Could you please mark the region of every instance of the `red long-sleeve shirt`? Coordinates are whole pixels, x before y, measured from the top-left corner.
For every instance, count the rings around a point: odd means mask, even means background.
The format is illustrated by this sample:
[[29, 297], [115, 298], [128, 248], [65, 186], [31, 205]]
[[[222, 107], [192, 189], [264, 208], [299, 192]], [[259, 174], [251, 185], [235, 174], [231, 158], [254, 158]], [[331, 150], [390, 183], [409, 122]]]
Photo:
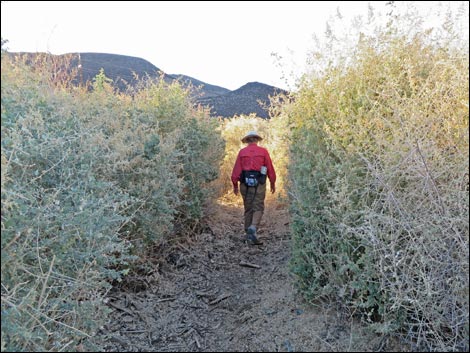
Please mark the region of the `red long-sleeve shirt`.
[[270, 181], [271, 189], [275, 186], [276, 179], [276, 175], [275, 170], [273, 165], [268, 151], [264, 148], [259, 146], [255, 143], [251, 143], [246, 147], [240, 150], [235, 163], [232, 173], [231, 179], [234, 187], [238, 189], [238, 184], [242, 171], [260, 171], [262, 166], [267, 166], [267, 175]]

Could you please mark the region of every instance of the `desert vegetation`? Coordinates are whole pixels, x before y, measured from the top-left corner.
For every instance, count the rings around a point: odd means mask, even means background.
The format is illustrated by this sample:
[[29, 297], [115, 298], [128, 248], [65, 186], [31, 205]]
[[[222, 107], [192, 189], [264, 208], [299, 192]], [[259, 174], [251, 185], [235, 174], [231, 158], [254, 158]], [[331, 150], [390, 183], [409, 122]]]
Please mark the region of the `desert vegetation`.
[[[299, 292], [310, 305], [333, 305], [343, 317], [356, 319], [377, 337], [392, 338], [406, 351], [469, 351], [469, 125], [468, 99], [469, 66], [468, 39], [463, 44], [457, 24], [468, 15], [468, 5], [461, 13], [449, 15], [442, 29], [422, 30], [419, 14], [408, 8], [404, 13], [392, 3], [383, 23], [371, 13], [366, 26], [357, 23], [353, 31], [337, 35], [334, 23], [329, 23], [326, 35], [311, 52], [309, 70], [299, 79], [297, 91], [273, 98], [269, 119], [243, 115], [225, 119], [212, 118], [208, 109], [194, 104], [188, 87], [148, 77], [127, 92], [117, 91], [103, 70], [89, 83], [77, 85], [77, 72], [67, 70], [67, 58], [36, 57], [34, 64], [2, 53], [1, 88], [1, 191], [2, 351], [90, 351], [103, 349], [94, 338], [109, 318], [108, 293], [131, 274], [152, 275], [156, 270], [152, 261], [167, 244], [181, 243], [196, 234], [207, 241], [201, 254], [191, 256], [203, 270], [218, 260], [217, 279], [230, 259], [238, 259], [239, 239], [224, 242], [205, 227], [206, 205], [223, 196], [227, 200], [231, 191], [230, 174], [244, 134], [257, 129], [277, 168], [279, 207], [288, 207], [290, 220], [280, 219], [282, 234], [273, 225], [267, 233], [278, 241], [276, 256], [265, 256], [264, 264], [274, 275], [277, 270], [271, 259], [284, 259], [284, 241], [291, 241], [289, 267]], [[219, 206], [218, 216], [237, 219], [230, 201]], [[237, 223], [218, 228], [216, 219], [211, 219], [211, 228], [237, 236]], [[194, 280], [180, 277], [195, 287], [206, 276], [202, 270]], [[259, 315], [277, 315], [273, 308], [260, 307]], [[231, 310], [238, 311], [235, 295], [231, 295]], [[218, 253], [212, 254], [211, 241], [218, 244]], [[209, 307], [230, 296], [206, 302]], [[236, 282], [251, 285], [243, 275]], [[276, 289], [270, 278], [264, 278], [266, 284]], [[192, 302], [200, 306], [201, 292]], [[229, 269], [236, 278], [239, 267]], [[325, 347], [336, 347], [324, 338]], [[189, 310], [183, 301], [179, 311]], [[175, 300], [187, 287], [169, 299]], [[284, 342], [275, 347], [292, 347]], [[202, 347], [197, 338], [192, 344]]]
[[[468, 87], [468, 45], [456, 45], [457, 33], [450, 26], [436, 38], [435, 31], [420, 31], [416, 20], [412, 29], [404, 23], [411, 18], [409, 13], [399, 21], [391, 21], [369, 33], [360, 31], [354, 39], [339, 41], [331, 31], [328, 43], [313, 54], [315, 66], [304, 76], [293, 103], [284, 107], [291, 131], [291, 152], [289, 168], [294, 250], [291, 265], [299, 280], [298, 285], [306, 297], [313, 301], [327, 297], [352, 315], [360, 315], [367, 324], [377, 332], [398, 337], [414, 350], [433, 350], [448, 351], [468, 349], [469, 198]], [[345, 50], [341, 43], [351, 44], [351, 51]]]
[[147, 80], [139, 90], [131, 95], [115, 93], [111, 84], [102, 71], [92, 82], [93, 90], [89, 93], [85, 87], [75, 87], [51, 78], [54, 67], [45, 61], [33, 68], [2, 54], [2, 319], [2, 350], [38, 351], [76, 348], [83, 339], [91, 337], [107, 316], [103, 298], [113, 282], [121, 280], [124, 275], [145, 265], [144, 255], [155, 242], [166, 241], [188, 229], [196, 230], [203, 215], [203, 205], [209, 194], [208, 184], [217, 177], [224, 144], [215, 120], [209, 118], [207, 110], [193, 108], [187, 96], [188, 92], [176, 84], [167, 86], [161, 79]]

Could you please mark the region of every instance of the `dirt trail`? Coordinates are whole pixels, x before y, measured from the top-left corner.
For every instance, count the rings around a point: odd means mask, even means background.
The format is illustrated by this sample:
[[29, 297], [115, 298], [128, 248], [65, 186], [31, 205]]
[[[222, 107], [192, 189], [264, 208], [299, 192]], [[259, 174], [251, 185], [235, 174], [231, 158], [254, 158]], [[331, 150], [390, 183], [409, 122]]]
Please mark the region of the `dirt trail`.
[[259, 247], [243, 243], [243, 208], [240, 199], [226, 198], [218, 202], [209, 216], [207, 231], [194, 236], [189, 242], [175, 245], [171, 250], [166, 252], [166, 261], [160, 262], [154, 272], [142, 278], [135, 278], [135, 285], [129, 280], [125, 291], [121, 288], [110, 293], [108, 304], [113, 310], [111, 320], [100, 333], [105, 341], [105, 351], [271, 351], [375, 351], [383, 349], [383, 342], [366, 337], [360, 327], [325, 307], [310, 307], [304, 302], [294, 289], [294, 279], [287, 268], [290, 255], [289, 222], [286, 207], [270, 195], [257, 237], [265, 243]]

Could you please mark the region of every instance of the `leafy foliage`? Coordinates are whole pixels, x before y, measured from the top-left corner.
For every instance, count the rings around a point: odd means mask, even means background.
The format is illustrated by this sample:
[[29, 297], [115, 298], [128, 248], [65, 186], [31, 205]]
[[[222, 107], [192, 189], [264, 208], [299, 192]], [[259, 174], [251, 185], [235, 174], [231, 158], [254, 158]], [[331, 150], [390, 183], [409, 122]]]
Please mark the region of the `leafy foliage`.
[[310, 300], [321, 297], [334, 298], [351, 313], [359, 313], [379, 333], [401, 335], [418, 349], [435, 350], [468, 349], [468, 239], [469, 230], [468, 221], [468, 52], [454, 46], [454, 41], [435, 41], [430, 32], [414, 33], [411, 39], [394, 28], [395, 22], [369, 35], [360, 34], [352, 53], [331, 51], [334, 57], [328, 61], [328, 52], [323, 52], [326, 66], [305, 75], [293, 102], [284, 108], [292, 128], [290, 195], [293, 221], [294, 251], [291, 267], [299, 279], [299, 287]]
[[142, 254], [156, 241], [166, 241], [175, 234], [176, 228], [193, 227], [203, 216], [202, 205], [210, 195], [207, 181], [217, 178], [218, 168], [223, 151], [223, 141], [216, 127], [217, 121], [210, 120], [207, 112], [193, 108], [186, 91], [176, 84], [167, 87], [162, 80], [147, 80], [138, 92], [128, 95], [114, 93], [112, 84], [102, 71], [96, 78], [93, 92], [81, 88], [73, 88], [62, 80], [59, 84], [50, 80], [49, 67], [35, 68], [34, 72], [21, 62], [14, 62], [2, 53], [2, 236], [2, 351], [78, 350], [82, 343], [86, 349], [93, 349], [93, 335], [106, 318], [106, 307], [103, 303], [103, 297], [113, 281], [120, 281]]

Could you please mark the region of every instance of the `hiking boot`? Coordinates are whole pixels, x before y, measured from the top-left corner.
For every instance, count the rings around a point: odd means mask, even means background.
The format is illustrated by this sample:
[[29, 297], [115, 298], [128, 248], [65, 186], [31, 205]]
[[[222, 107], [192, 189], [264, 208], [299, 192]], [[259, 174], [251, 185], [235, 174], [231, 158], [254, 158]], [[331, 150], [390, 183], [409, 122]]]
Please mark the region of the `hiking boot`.
[[247, 230], [247, 241], [249, 244], [256, 245], [262, 245], [263, 243], [257, 239], [256, 235], [256, 227], [252, 225]]
[[256, 236], [253, 234], [248, 234], [247, 236], [247, 240], [248, 244], [255, 245], [262, 245], [263, 243], [262, 241], [258, 240]]

